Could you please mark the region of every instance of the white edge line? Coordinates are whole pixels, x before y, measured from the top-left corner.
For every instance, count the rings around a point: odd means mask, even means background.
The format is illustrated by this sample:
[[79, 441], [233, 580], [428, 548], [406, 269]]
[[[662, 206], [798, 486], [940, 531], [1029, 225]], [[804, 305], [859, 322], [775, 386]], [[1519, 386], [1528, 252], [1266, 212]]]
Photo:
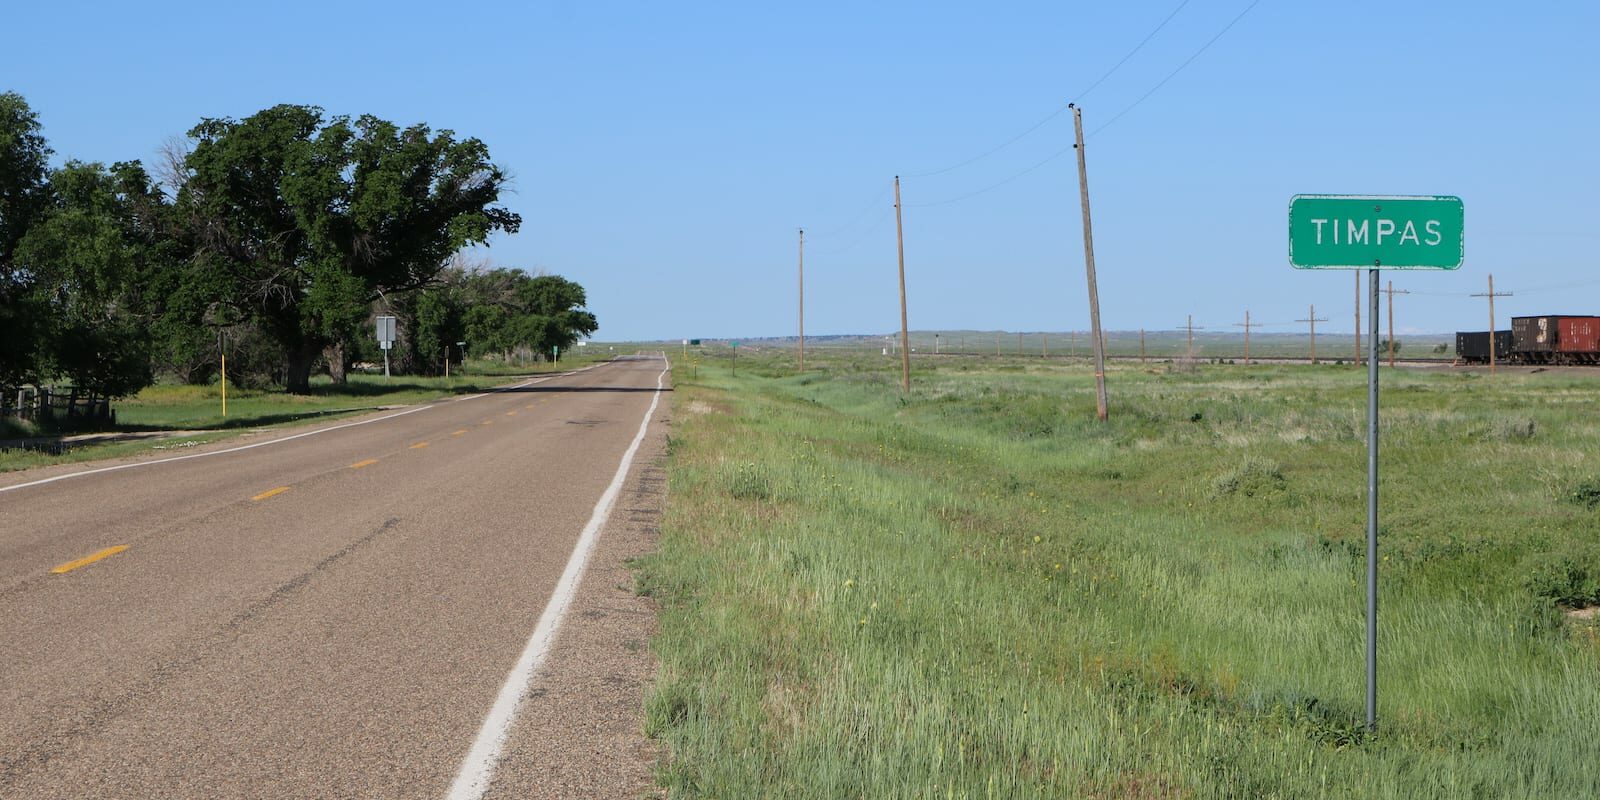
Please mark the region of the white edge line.
[[[91, 469], [8, 486], [0, 487], [0, 493], [8, 492], [68, 479], [110, 472], [228, 454], [273, 445], [342, 429], [385, 421], [434, 408], [437, 404], [429, 404], [381, 417], [336, 425], [270, 440], [226, 449]], [[552, 375], [530, 380], [511, 386], [497, 388], [489, 392], [458, 398], [447, 402], [456, 402], [476, 399], [494, 394], [518, 389], [566, 375], [571, 375], [614, 362], [608, 361], [586, 367], [559, 375]]]
[[656, 391], [632, 442], [624, 454], [613, 478], [595, 506], [591, 517], [581, 532], [563, 572], [524, 649], [508, 675], [480, 729], [447, 795], [448, 800], [479, 800], [489, 788], [506, 742], [535, 673], [550, 652], [556, 635], [584, 574], [599, 533], [607, 521], [636, 454], [645, 436], [660, 399], [664, 377], [671, 368], [669, 361], [658, 376]]

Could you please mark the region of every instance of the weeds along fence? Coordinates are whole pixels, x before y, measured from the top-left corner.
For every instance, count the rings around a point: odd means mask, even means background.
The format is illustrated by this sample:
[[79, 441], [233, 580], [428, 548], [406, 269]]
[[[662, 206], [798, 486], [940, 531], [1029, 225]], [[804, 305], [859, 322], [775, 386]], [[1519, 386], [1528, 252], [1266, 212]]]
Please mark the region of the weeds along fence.
[[98, 393], [69, 386], [65, 387], [23, 387], [10, 389], [0, 392], [0, 417], [13, 418], [56, 428], [76, 428], [115, 423], [115, 412], [111, 407], [110, 398]]

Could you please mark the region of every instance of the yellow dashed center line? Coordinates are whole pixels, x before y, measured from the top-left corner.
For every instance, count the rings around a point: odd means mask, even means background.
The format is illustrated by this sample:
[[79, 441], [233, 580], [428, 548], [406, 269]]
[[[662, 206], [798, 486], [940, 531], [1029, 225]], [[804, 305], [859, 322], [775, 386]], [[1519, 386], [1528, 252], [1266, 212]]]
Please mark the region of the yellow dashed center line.
[[419, 449], [427, 447], [430, 443], [426, 441], [422, 441], [410, 445], [409, 449]]
[[107, 548], [85, 557], [56, 566], [50, 571], [54, 574], [62, 574], [79, 568], [129, 549], [127, 545], [118, 545]]
[[525, 406], [526, 409], [532, 409], [535, 407], [533, 403], [530, 403]]
[[485, 420], [480, 424], [486, 426], [491, 425], [493, 424], [493, 420]]
[[516, 410], [513, 410], [506, 412], [505, 416], [513, 416], [517, 415], [518, 412]]
[[289, 491], [290, 487], [286, 486], [281, 486], [266, 491], [252, 497], [251, 501], [260, 501], [280, 494]]
[[378, 463], [378, 459], [366, 459], [350, 465], [350, 468], [355, 469], [359, 469]]
[[456, 430], [456, 431], [452, 432], [451, 436], [459, 436], [463, 435], [468, 432], [466, 429]]

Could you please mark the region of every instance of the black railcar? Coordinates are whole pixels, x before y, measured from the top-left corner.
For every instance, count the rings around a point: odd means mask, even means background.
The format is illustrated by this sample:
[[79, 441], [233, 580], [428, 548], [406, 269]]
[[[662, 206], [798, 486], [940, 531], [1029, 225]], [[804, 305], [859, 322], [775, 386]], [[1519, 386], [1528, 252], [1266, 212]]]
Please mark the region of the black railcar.
[[[1455, 350], [1457, 359], [1464, 363], [1490, 363], [1490, 331], [1479, 332], [1456, 332]], [[1494, 357], [1496, 361], [1502, 362], [1511, 361], [1513, 343], [1513, 331], [1509, 330], [1493, 331]]]

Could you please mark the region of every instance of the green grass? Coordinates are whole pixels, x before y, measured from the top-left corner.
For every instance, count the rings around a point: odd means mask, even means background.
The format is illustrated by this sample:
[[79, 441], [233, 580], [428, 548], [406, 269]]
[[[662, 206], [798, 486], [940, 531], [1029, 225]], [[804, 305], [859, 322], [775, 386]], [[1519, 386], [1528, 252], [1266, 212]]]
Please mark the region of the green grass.
[[[22, 449], [0, 450], [0, 472], [61, 463], [133, 455], [157, 449], [183, 448], [234, 436], [246, 431], [291, 426], [372, 411], [384, 407], [428, 402], [449, 395], [477, 393], [505, 383], [517, 376], [579, 368], [612, 356], [597, 349], [592, 356], [587, 353], [564, 359], [559, 365], [546, 363], [512, 366], [497, 362], [470, 362], [465, 372], [448, 378], [352, 373], [344, 386], [335, 386], [327, 376], [313, 378], [310, 394], [292, 395], [279, 390], [228, 388], [228, 415], [222, 415], [220, 384], [203, 386], [159, 384], [113, 403], [118, 422], [108, 432], [203, 432], [149, 440], [86, 444], [57, 452]], [[52, 435], [50, 431], [8, 419], [0, 430], [0, 440]]]
[[646, 704], [647, 731], [666, 745], [659, 778], [675, 797], [1507, 798], [1600, 796], [1600, 651], [1594, 627], [1566, 621], [1562, 605], [1600, 603], [1600, 424], [1592, 416], [1600, 375], [1481, 375], [1403, 370], [1385, 373], [1380, 731], [1363, 730], [1364, 376], [1352, 369], [1296, 367], [1113, 368], [1110, 423], [1094, 422], [1091, 376], [1082, 366], [919, 362], [912, 395], [902, 399], [883, 359], [819, 356], [816, 372], [796, 377], [787, 361], [742, 358], [737, 379], [716, 359], [675, 373], [669, 495], [660, 551], [640, 565], [640, 588], [662, 601], [659, 678]]

